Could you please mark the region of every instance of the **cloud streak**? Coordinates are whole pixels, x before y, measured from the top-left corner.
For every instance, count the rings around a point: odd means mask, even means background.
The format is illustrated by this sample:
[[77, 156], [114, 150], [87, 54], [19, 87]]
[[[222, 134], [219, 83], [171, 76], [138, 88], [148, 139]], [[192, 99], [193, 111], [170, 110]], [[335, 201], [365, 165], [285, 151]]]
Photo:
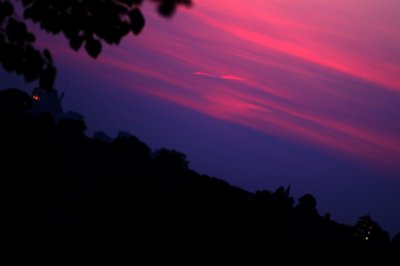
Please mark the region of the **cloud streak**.
[[375, 0], [324, 1], [308, 0], [301, 1], [255, 0], [250, 3], [237, 0], [221, 1], [201, 0], [193, 9], [180, 11], [169, 23], [149, 12], [147, 28], [138, 38], [127, 39], [118, 49], [107, 50], [98, 62], [96, 68], [111, 69], [100, 78], [119, 83], [125, 88], [166, 100], [198, 111], [213, 117], [241, 125], [291, 141], [318, 147], [324, 151], [367, 163], [399, 170], [400, 166], [400, 102], [400, 31], [397, 26], [400, 22], [400, 18], [394, 10], [400, 10], [399, 1], [383, 0], [377, 5]]
[[243, 81], [244, 79], [240, 77], [233, 75], [220, 75], [211, 74], [197, 71], [193, 73], [194, 75], [203, 76], [207, 77], [218, 78], [226, 80]]

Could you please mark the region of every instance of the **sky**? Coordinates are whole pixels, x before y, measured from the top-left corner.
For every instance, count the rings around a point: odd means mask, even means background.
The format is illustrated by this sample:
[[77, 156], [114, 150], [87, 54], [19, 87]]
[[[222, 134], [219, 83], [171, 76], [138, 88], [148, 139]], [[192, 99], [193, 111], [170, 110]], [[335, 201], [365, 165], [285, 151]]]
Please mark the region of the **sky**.
[[[316, 197], [320, 214], [329, 212], [335, 221], [354, 225], [359, 217], [369, 213], [381, 226], [392, 234], [400, 231], [400, 122], [400, 15], [400, 0], [251, 0], [195, 0], [193, 8], [182, 8], [170, 19], [161, 18], [149, 3], [143, 6], [146, 22], [145, 30], [137, 37], [126, 37], [118, 47], [104, 47], [103, 52], [97, 60], [90, 59], [83, 51], [76, 53], [69, 49], [66, 40], [61, 36], [54, 37], [39, 33], [38, 45], [49, 48], [53, 52], [59, 73], [56, 88], [60, 91], [68, 90], [64, 102], [64, 109], [77, 111], [85, 115], [89, 136], [99, 129], [114, 137], [119, 130], [130, 131], [155, 149], [164, 147], [177, 149], [188, 156], [191, 168], [201, 173], [219, 177], [235, 185], [251, 191], [291, 185], [295, 198], [310, 192]], [[31, 91], [35, 83], [25, 84], [21, 78], [0, 71], [1, 84]]]

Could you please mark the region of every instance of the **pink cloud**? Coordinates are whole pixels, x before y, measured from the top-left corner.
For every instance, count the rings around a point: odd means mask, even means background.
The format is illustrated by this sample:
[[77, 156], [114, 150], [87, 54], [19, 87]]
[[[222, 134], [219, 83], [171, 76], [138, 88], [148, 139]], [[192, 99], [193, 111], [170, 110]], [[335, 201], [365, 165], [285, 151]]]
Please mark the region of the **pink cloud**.
[[[359, 0], [349, 1], [274, 1], [255, 0], [250, 3], [237, 0], [223, 1], [202, 0], [191, 10], [182, 10], [169, 23], [151, 14], [146, 30], [138, 37], [126, 40], [119, 48], [107, 49], [94, 66], [103, 73], [99, 78], [95, 69], [89, 70], [98, 78], [111, 80], [128, 90], [134, 90], [199, 111], [213, 117], [242, 125], [292, 141], [319, 147], [330, 152], [370, 163], [400, 168], [400, 130], [396, 125], [400, 107], [400, 33], [397, 26], [400, 21], [389, 9], [399, 6], [396, 1], [385, 0], [378, 6], [371, 0], [365, 1], [363, 6]], [[84, 65], [89, 59], [80, 53], [78, 59]], [[65, 63], [79, 67], [74, 60], [65, 58]], [[377, 13], [384, 17], [376, 18]]]
[[[251, 45], [258, 46], [258, 49], [266, 49], [296, 57], [367, 80], [381, 84], [392, 90], [400, 91], [400, 77], [397, 62], [382, 62], [382, 54], [387, 53], [386, 59], [400, 56], [400, 52], [396, 49], [387, 50], [383, 42], [398, 42], [400, 38], [389, 35], [378, 35], [374, 33], [381, 29], [369, 24], [370, 18], [358, 17], [353, 15], [353, 20], [349, 21], [340, 16], [327, 21], [325, 27], [306, 23], [309, 21], [307, 12], [301, 9], [296, 11], [296, 14], [307, 15], [296, 21], [283, 12], [282, 16], [278, 19], [272, 15], [268, 15], [268, 9], [256, 10], [257, 6], [244, 7], [235, 1], [237, 9], [246, 10], [248, 20], [257, 21], [259, 27], [246, 26], [246, 19], [237, 23], [237, 17], [234, 12], [228, 13], [221, 12], [220, 16], [224, 16], [224, 20], [211, 13], [198, 11], [196, 15], [211, 26], [236, 37]], [[308, 16], [316, 19], [315, 23], [324, 23], [323, 14]], [[332, 2], [328, 7], [333, 7], [336, 12], [350, 10], [342, 10], [338, 4]], [[274, 4], [284, 9], [294, 3], [292, 2]], [[228, 9], [234, 10], [235, 4], [224, 2]], [[345, 5], [341, 8], [361, 9], [359, 6], [349, 6]], [[386, 25], [384, 29], [390, 27], [396, 32], [394, 25]], [[310, 8], [310, 5], [302, 4], [300, 8]], [[330, 11], [326, 8], [317, 11], [319, 12]], [[380, 38], [390, 39], [382, 42]], [[270, 33], [270, 28], [276, 29]], [[396, 36], [400, 35], [399, 29]], [[372, 32], [365, 30], [369, 28]], [[243, 13], [243, 10], [237, 13]]]
[[231, 75], [223, 75], [219, 77], [226, 80], [244, 81], [243, 80], [245, 79], [237, 76]]

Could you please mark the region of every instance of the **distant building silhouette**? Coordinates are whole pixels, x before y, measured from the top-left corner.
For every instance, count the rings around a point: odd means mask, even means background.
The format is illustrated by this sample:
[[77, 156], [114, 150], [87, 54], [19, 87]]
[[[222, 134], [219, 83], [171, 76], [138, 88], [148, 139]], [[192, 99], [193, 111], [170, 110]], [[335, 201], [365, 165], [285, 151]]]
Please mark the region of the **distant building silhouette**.
[[34, 114], [43, 113], [50, 113], [56, 118], [62, 114], [63, 112], [62, 105], [61, 107], [61, 102], [62, 98], [59, 98], [57, 90], [54, 89], [50, 91], [48, 91], [38, 87], [37, 87], [33, 89], [32, 98], [32, 111]]
[[65, 94], [66, 93], [62, 93], [60, 97], [58, 96], [58, 92], [55, 88], [49, 91], [42, 88], [36, 87], [32, 93], [32, 113], [34, 114], [45, 113], [49, 113], [53, 115], [54, 119], [58, 121], [64, 119], [79, 120], [83, 120], [84, 116], [76, 112], [72, 111], [64, 112], [62, 106], [62, 101]]
[[382, 245], [389, 244], [390, 242], [389, 235], [384, 231], [382, 229], [376, 222], [371, 219], [370, 215], [366, 215], [359, 218], [359, 219], [355, 226], [355, 230], [354, 234], [355, 238], [359, 241], [368, 243], [374, 245]]
[[355, 226], [355, 232], [354, 236], [359, 240], [365, 241], [369, 241], [375, 232], [376, 230], [376, 223], [371, 219], [369, 215], [364, 216], [360, 217], [356, 225]]

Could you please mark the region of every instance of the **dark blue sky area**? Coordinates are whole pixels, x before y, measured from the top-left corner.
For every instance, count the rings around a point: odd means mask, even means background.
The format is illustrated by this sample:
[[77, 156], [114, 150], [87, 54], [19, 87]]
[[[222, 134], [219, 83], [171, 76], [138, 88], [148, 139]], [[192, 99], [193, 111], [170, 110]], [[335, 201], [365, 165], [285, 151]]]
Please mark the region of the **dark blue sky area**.
[[[164, 147], [181, 151], [187, 155], [191, 168], [199, 172], [221, 178], [236, 186], [252, 191], [291, 185], [295, 198], [310, 192], [316, 197], [320, 214], [330, 212], [334, 220], [348, 224], [355, 224], [358, 217], [368, 214], [393, 235], [400, 230], [400, 107], [400, 32], [399, 1], [353, 0], [346, 1], [324, 0], [286, 0], [254, 0], [251, 5], [245, 1], [233, 0], [198, 0], [191, 9], [180, 8], [171, 19], [166, 20], [157, 15], [152, 4], [146, 3], [142, 8], [146, 18], [146, 26], [140, 35], [125, 38], [117, 48], [104, 45], [99, 59], [93, 60], [82, 50], [78, 53], [72, 52], [62, 34], [55, 37], [41, 33], [37, 25], [33, 30], [37, 35], [37, 46], [51, 50], [58, 72], [55, 88], [60, 92], [67, 90], [63, 105], [64, 109], [78, 112], [85, 116], [89, 136], [99, 129], [114, 138], [119, 130], [127, 131], [143, 140], [153, 149]], [[0, 88], [15, 87], [31, 92], [36, 83], [26, 84], [21, 79], [0, 69]]]
[[[400, 216], [398, 211], [400, 207], [400, 183], [395, 173], [378, 171], [359, 164], [342, 159], [302, 145], [287, 142], [279, 138], [260, 133], [254, 130], [216, 119], [186, 108], [151, 97], [126, 91], [126, 93], [115, 93], [112, 84], [103, 83], [93, 87], [90, 80], [84, 81], [70, 81], [64, 103], [64, 109], [78, 111], [84, 115], [88, 126], [87, 134], [91, 136], [95, 130], [103, 130], [113, 138], [119, 130], [127, 131], [139, 137], [154, 149], [164, 147], [179, 150], [187, 155], [192, 169], [202, 173], [221, 178], [232, 184], [251, 191], [263, 189], [273, 190], [280, 186], [292, 185], [292, 196], [298, 197], [306, 193], [311, 193], [317, 198], [320, 214], [331, 213], [333, 219], [346, 224], [354, 224], [358, 217], [369, 213], [384, 228], [392, 234], [400, 231]], [[26, 84], [13, 75], [6, 73], [2, 70], [0, 75], [1, 83], [6, 87], [16, 86], [30, 92], [35, 84]], [[62, 88], [68, 87], [68, 81], [60, 80], [57, 85]]]

